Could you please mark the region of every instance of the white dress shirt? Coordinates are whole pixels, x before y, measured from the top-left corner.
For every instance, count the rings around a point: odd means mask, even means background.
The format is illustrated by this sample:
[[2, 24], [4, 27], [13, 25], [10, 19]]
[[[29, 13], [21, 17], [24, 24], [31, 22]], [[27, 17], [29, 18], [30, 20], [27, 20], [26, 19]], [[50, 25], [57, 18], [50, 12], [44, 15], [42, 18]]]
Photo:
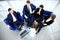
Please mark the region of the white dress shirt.
[[38, 14], [40, 15], [41, 10], [40, 8]]
[[[30, 5], [26, 7], [29, 9], [31, 15], [32, 11], [31, 6]], [[27, 19], [28, 18], [25, 14], [25, 18]]]
[[15, 22], [17, 20], [15, 16], [14, 16], [12, 12], [11, 14], [13, 18], [13, 22]]
[[30, 11], [31, 14], [32, 12], [32, 10], [30, 5], [28, 6], [27, 6]]

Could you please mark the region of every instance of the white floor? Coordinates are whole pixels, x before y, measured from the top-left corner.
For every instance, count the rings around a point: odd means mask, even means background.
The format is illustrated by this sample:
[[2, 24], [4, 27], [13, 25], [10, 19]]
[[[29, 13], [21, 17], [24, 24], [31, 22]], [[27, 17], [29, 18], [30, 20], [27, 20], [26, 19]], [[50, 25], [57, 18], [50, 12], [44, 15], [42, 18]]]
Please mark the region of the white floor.
[[[33, 37], [28, 37], [27, 35], [27, 38], [25, 38], [21, 39], [20, 34], [19, 36], [19, 31], [16, 30], [16, 31], [9, 30], [9, 29], [6, 24], [2, 21], [0, 19], [0, 40], [56, 40], [60, 40], [60, 5], [58, 5], [54, 11], [55, 15], [56, 13], [56, 18], [54, 23], [49, 26], [47, 26], [41, 29], [40, 33], [36, 35]], [[1, 19], [1, 15], [0, 17]], [[31, 35], [32, 35], [32, 34], [31, 33]]]

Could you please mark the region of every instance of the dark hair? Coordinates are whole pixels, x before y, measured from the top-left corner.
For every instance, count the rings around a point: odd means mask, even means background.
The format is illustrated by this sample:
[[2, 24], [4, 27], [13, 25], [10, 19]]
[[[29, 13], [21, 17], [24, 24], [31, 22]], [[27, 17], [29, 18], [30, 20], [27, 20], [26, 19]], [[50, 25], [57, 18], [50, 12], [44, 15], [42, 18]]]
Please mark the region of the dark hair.
[[30, 0], [26, 1], [26, 3], [30, 3], [30, 1], [28, 1]]
[[8, 8], [8, 11], [12, 10], [10, 9], [12, 8]]
[[45, 8], [43, 7], [45, 6], [41, 5], [38, 7]]

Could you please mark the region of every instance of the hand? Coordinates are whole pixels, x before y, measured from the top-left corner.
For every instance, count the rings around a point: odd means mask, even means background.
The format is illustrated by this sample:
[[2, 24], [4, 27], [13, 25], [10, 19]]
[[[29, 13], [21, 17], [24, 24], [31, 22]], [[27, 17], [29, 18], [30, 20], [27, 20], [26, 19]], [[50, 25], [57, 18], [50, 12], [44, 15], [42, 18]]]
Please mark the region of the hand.
[[45, 20], [43, 20], [42, 22], [44, 25]]
[[36, 11], [34, 10], [32, 13], [34, 13]]
[[25, 15], [24, 17], [27, 19], [28, 17]]
[[31, 13], [33, 14], [35, 11], [34, 9]]
[[40, 15], [40, 13], [38, 12], [36, 13]]
[[32, 26], [35, 28], [36, 26], [37, 28], [38, 22], [36, 20], [35, 20]]
[[38, 25], [38, 23], [35, 19], [34, 24], [34, 25]]

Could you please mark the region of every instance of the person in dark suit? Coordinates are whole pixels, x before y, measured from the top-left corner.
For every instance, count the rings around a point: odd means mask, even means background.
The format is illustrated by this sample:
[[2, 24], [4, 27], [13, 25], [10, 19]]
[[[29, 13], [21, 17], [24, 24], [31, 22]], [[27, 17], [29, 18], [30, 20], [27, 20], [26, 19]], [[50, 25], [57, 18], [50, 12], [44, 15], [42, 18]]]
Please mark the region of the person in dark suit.
[[[43, 22], [44, 20], [44, 24], [49, 25], [51, 25], [54, 21], [56, 17], [55, 13], [54, 15], [53, 12], [48, 11], [44, 11], [43, 20], [44, 18]], [[46, 20], [51, 19], [48, 21]]]
[[[28, 25], [29, 23], [32, 24], [33, 20], [34, 20], [33, 15], [35, 14], [33, 14], [36, 8], [37, 7], [29, 2], [31, 1], [27, 0], [29, 1], [26, 1], [26, 4], [23, 9], [23, 15], [25, 19], [25, 20], [27, 23]], [[31, 26], [32, 25], [30, 25], [30, 26]]]
[[39, 33], [39, 32], [41, 29], [43, 25], [42, 23], [43, 19], [43, 15], [44, 11], [43, 7], [45, 6], [41, 5], [40, 4], [39, 8], [36, 9], [34, 13], [35, 14], [34, 18], [35, 18], [33, 25], [34, 28], [35, 26], [37, 31], [36, 34]]
[[8, 9], [9, 14], [7, 16], [7, 20], [10, 26], [14, 28], [19, 29], [19, 26], [24, 24], [24, 20], [23, 17], [21, 17], [20, 13], [15, 11], [11, 8]]

